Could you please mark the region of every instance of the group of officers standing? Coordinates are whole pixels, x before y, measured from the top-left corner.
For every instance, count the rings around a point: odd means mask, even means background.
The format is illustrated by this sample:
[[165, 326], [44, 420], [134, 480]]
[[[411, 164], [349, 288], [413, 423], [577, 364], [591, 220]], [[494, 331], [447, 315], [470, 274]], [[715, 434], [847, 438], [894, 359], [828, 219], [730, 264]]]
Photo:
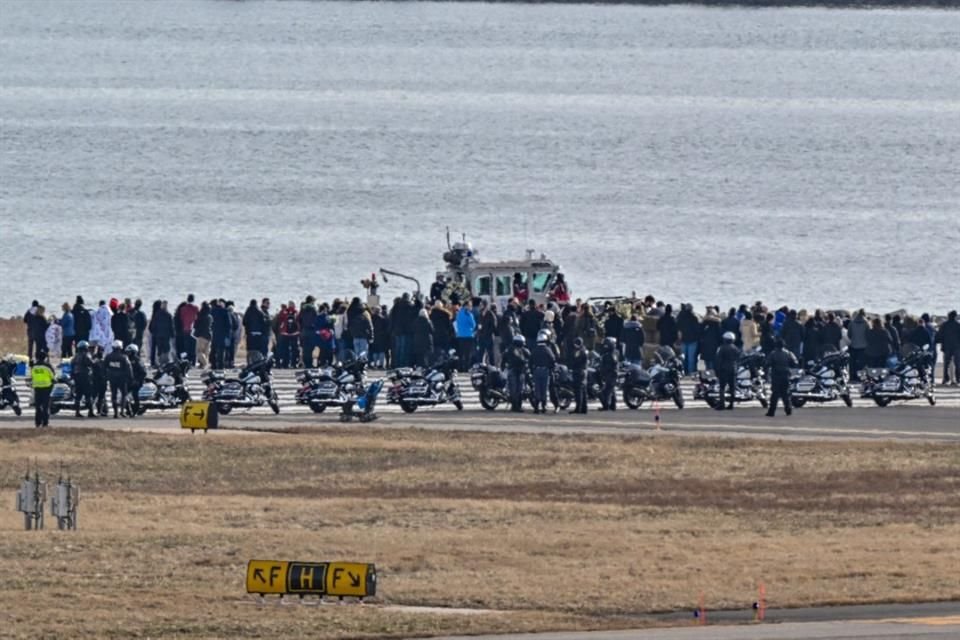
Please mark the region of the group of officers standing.
[[[122, 416], [133, 417], [139, 414], [139, 391], [147, 375], [136, 344], [130, 344], [124, 347], [122, 341], [116, 340], [112, 345], [113, 349], [106, 356], [100, 348], [91, 349], [88, 341], [82, 340], [76, 346], [76, 354], [71, 361], [71, 374], [74, 384], [74, 408], [76, 417], [83, 417], [85, 409], [87, 417], [107, 417], [109, 413], [106, 397], [109, 388], [113, 417], [117, 419]], [[31, 383], [34, 393], [36, 428], [49, 426], [51, 395], [56, 375], [45, 353], [41, 353], [31, 369]]]

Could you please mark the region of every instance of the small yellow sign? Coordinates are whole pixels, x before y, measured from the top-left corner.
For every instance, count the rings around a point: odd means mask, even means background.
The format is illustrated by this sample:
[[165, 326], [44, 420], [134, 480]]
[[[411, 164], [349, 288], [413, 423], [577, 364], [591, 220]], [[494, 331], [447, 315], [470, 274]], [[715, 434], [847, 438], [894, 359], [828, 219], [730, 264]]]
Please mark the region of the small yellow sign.
[[248, 564], [246, 576], [246, 588], [248, 593], [265, 595], [272, 594], [311, 595], [341, 597], [372, 597], [376, 595], [377, 579], [375, 566], [371, 564], [340, 562], [312, 562], [251, 560]]
[[289, 561], [273, 561], [251, 560], [248, 564], [246, 578], [247, 593], [256, 594], [287, 594], [287, 584]]
[[196, 430], [204, 430], [217, 428], [218, 420], [218, 413], [214, 403], [205, 401], [189, 401], [184, 403], [181, 409], [180, 418], [181, 427], [185, 429]]
[[376, 595], [376, 573], [373, 565], [357, 563], [332, 562], [328, 564], [326, 576], [326, 595], [333, 596], [363, 597]]

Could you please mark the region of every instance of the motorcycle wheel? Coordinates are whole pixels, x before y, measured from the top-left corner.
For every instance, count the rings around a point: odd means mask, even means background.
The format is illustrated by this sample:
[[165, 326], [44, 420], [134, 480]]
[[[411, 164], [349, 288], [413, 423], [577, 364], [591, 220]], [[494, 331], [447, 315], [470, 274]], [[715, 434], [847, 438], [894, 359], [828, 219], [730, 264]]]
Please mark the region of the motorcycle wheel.
[[638, 391], [632, 390], [624, 390], [623, 395], [623, 401], [625, 405], [634, 410], [639, 409], [645, 400]]
[[279, 404], [275, 399], [271, 399], [268, 403], [274, 414], [279, 414], [280, 410]]
[[682, 391], [680, 388], [677, 388], [673, 395], [673, 399], [678, 409], [684, 409], [684, 399]]
[[558, 405], [559, 409], [564, 411], [568, 410], [572, 402], [572, 397], [568, 395], [564, 394], [558, 396]]
[[806, 399], [800, 398], [791, 397], [791, 403], [794, 408], [802, 408], [806, 403]]
[[935, 406], [936, 402], [936, 397], [932, 394], [931, 394], [927, 396], [928, 401], [931, 406]]
[[769, 404], [768, 398], [764, 396], [760, 396], [758, 399], [760, 403], [762, 408], [768, 408]]
[[706, 396], [705, 401], [709, 408], [716, 409], [718, 405], [718, 402], [716, 398], [711, 396]]
[[50, 413], [51, 415], [55, 415], [59, 413], [60, 409], [60, 407], [56, 405], [52, 405], [50, 409]]
[[326, 408], [326, 405], [310, 404], [309, 406], [313, 412], [319, 414], [324, 412]]
[[417, 410], [417, 405], [409, 402], [401, 401], [400, 406], [404, 413], [411, 414]]
[[891, 400], [889, 398], [881, 397], [873, 397], [875, 404], [879, 407], [885, 407], [889, 405]]
[[143, 415], [145, 414], [147, 410], [146, 407], [140, 407], [137, 412], [137, 415]]
[[217, 404], [217, 410], [220, 415], [227, 415], [232, 411], [232, 406], [224, 404]]
[[19, 405], [15, 405], [13, 408], [14, 414], [18, 417], [22, 415], [22, 409]]
[[843, 394], [842, 398], [847, 407], [852, 407], [853, 403], [851, 395], [849, 393], [844, 395]]
[[481, 392], [479, 395], [479, 400], [481, 405], [485, 410], [492, 411], [498, 407], [500, 402], [499, 398], [493, 397]]
[[462, 402], [463, 401], [457, 400], [453, 402], [454, 405], [458, 411], [462, 411], [464, 407], [464, 406]]

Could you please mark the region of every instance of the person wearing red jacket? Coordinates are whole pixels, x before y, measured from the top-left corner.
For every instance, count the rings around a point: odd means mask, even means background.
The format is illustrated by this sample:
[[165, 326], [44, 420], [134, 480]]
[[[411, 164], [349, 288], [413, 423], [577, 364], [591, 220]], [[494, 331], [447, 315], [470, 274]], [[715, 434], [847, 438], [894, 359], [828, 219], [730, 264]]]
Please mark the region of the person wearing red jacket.
[[294, 302], [290, 301], [286, 305], [282, 305], [278, 317], [279, 332], [278, 339], [278, 367], [296, 367], [299, 361], [299, 340], [301, 332], [298, 311]]

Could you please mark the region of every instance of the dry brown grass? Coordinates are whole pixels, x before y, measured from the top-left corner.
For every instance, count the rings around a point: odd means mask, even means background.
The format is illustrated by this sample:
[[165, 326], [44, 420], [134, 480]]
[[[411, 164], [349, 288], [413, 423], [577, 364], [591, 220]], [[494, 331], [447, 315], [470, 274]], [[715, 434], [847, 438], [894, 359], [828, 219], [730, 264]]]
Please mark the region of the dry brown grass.
[[6, 319], [0, 318], [0, 358], [8, 353], [21, 354], [25, 354], [27, 345], [25, 326], [21, 318], [14, 318]]
[[[0, 594], [8, 604], [0, 621], [16, 638], [56, 633], [76, 621], [74, 635], [86, 637], [283, 637], [394, 637], [443, 633], [648, 625], [647, 612], [691, 608], [702, 590], [710, 607], [746, 607], [754, 599], [757, 580], [766, 581], [771, 606], [960, 598], [955, 568], [960, 565], [960, 447], [939, 444], [819, 443], [486, 434], [330, 429], [287, 435], [199, 434], [193, 437], [64, 430], [0, 432], [0, 478], [10, 500], [27, 456], [52, 473], [62, 457], [84, 490], [78, 533], [23, 533], [18, 513], [0, 511], [0, 555], [10, 564]], [[311, 560], [343, 559], [376, 562], [381, 573], [381, 603], [497, 609], [505, 613], [475, 616], [411, 614], [371, 606], [255, 607], [243, 593], [244, 566], [252, 557]]]

